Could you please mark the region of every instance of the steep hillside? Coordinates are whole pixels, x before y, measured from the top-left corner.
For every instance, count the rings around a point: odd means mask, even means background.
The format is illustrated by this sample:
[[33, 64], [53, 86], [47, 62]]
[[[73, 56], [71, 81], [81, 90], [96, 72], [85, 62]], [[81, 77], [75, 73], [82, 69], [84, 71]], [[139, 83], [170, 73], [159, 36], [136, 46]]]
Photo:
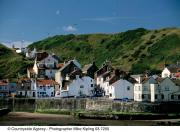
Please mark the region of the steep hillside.
[[157, 72], [162, 69], [164, 63], [176, 63], [176, 61], [180, 60], [180, 29], [176, 28], [169, 28], [157, 30], [148, 30], [141, 28], [132, 30], [125, 32], [114, 34], [97, 34], [75, 35], [72, 34], [68, 35], [59, 35], [52, 37], [36, 42], [29, 46], [31, 49], [35, 47], [39, 50], [46, 50], [49, 52], [57, 54], [60, 57], [65, 60], [75, 58], [79, 60], [83, 65], [89, 63], [93, 60], [97, 60], [96, 61], [98, 65], [102, 64], [104, 60], [111, 60], [114, 67], [120, 68], [124, 70], [131, 70], [135, 73], [140, 73], [146, 70], [152, 70], [153, 72]]
[[27, 65], [31, 64], [29, 63], [31, 62], [27, 60], [22, 56], [15, 53], [15, 52], [1, 44], [0, 45], [0, 79], [5, 78], [16, 78], [18, 76], [22, 75], [26, 73], [26, 69]]

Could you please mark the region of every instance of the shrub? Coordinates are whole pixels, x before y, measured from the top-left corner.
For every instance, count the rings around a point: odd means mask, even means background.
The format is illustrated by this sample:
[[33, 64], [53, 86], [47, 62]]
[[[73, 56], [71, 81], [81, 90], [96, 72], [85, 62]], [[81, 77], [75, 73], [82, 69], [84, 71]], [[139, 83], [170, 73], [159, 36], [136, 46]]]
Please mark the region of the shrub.
[[151, 35], [150, 39], [154, 39], [156, 36], [155, 35]]
[[145, 49], [146, 47], [147, 46], [143, 45], [138, 48], [140, 49]]
[[146, 56], [146, 54], [143, 54], [139, 57], [141, 58], [145, 58]]
[[153, 43], [154, 42], [150, 40], [145, 43], [148, 45]]

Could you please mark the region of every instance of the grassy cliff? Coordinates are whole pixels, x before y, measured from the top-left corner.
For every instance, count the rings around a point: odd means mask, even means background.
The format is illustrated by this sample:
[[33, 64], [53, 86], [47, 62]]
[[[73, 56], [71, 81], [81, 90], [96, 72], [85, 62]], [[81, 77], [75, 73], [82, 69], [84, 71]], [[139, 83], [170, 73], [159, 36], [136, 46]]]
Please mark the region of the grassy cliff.
[[58, 35], [51, 37], [45, 39], [34, 43], [29, 46], [30, 49], [35, 47], [39, 50], [45, 50], [51, 53], [55, 53], [64, 60], [76, 58], [83, 64], [89, 63], [95, 60], [99, 66], [106, 60], [111, 60], [113, 66], [124, 70], [131, 70], [135, 73], [140, 73], [146, 70], [152, 70], [152, 72], [157, 72], [163, 68], [164, 63], [176, 63], [176, 61], [180, 60], [180, 29], [176, 28], [168, 28], [156, 30], [148, 30], [141, 28], [136, 29], [114, 34], [95, 34], [75, 35], [71, 34], [67, 35]]
[[1, 44], [0, 45], [0, 79], [7, 78], [16, 78], [18, 76], [22, 75], [26, 73], [26, 67], [31, 63], [30, 61], [25, 59], [23, 56], [18, 54], [14, 51]]

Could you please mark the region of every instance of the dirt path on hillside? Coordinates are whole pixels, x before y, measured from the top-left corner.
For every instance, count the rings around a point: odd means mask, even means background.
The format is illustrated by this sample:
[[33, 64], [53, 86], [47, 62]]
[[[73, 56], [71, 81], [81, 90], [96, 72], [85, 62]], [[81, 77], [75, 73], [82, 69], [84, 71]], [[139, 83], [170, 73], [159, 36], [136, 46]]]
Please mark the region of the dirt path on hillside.
[[103, 120], [85, 119], [78, 119], [73, 117], [69, 115], [50, 114], [31, 113], [25, 112], [24, 112], [12, 112], [7, 115], [8, 116], [0, 117], [0, 125], [3, 126], [16, 125], [14, 126], [21, 125], [19, 126], [26, 125], [36, 125], [45, 126], [58, 126], [77, 125], [92, 125], [102, 125], [109, 126], [107, 125], [116, 126], [143, 126], [162, 125], [171, 125], [171, 122], [176, 122], [180, 121], [180, 119], [176, 119], [160, 120], [155, 120], [151, 121], [145, 120], [122, 120]]

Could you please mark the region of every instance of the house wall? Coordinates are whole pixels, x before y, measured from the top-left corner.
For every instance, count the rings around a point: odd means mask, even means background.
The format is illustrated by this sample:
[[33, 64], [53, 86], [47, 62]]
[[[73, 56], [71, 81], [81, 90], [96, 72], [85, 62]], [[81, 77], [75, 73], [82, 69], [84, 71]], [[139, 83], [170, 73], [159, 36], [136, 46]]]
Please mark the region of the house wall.
[[110, 94], [109, 98], [114, 99], [121, 99], [125, 98], [132, 99], [134, 98], [134, 91], [133, 84], [126, 80], [121, 79], [119, 80], [109, 87], [109, 94]]
[[35, 92], [36, 91], [32, 91], [28, 90], [30, 91], [25, 90], [27, 91], [23, 90], [19, 90], [18, 92], [17, 90], [17, 95], [27, 97], [36, 97], [34, 96]]
[[134, 101], [142, 101], [142, 86], [143, 88], [142, 84], [136, 83], [134, 86]]
[[38, 85], [37, 88], [37, 96], [40, 97], [54, 97], [55, 93], [55, 89], [54, 86], [47, 85], [43, 86], [45, 85]]
[[157, 83], [155, 79], [152, 77], [150, 78], [149, 79], [149, 80], [144, 83], [136, 83], [134, 86], [134, 101], [151, 101], [151, 84], [156, 84]]
[[170, 73], [171, 74], [169, 70], [166, 68], [165, 67], [163, 71], [162, 72], [162, 76], [161, 74], [162, 78], [170, 77]]
[[57, 60], [53, 57], [51, 56], [53, 55], [49, 55], [49, 56], [39, 62], [38, 65], [45, 64], [45, 66], [50, 68], [54, 68], [54, 64], [58, 64], [58, 60]]
[[8, 97], [9, 93], [9, 89], [8, 85], [1, 85], [0, 88], [0, 98]]
[[55, 81], [59, 83], [61, 83], [61, 79], [59, 78], [61, 78], [60, 73], [58, 70], [55, 74]]
[[179, 87], [174, 84], [174, 82], [173, 82], [168, 78], [167, 78], [160, 83], [161, 94], [164, 95], [164, 99], [160, 99], [163, 101], [172, 101], [175, 99], [171, 99], [171, 95], [177, 93], [175, 92], [180, 92], [180, 91]]
[[58, 71], [55, 69], [46, 69], [45, 71], [45, 75], [50, 79], [55, 79], [55, 73]]
[[[75, 79], [71, 84], [67, 86], [67, 90], [61, 90], [61, 97], [74, 96], [79, 96], [83, 95], [88, 96], [92, 96], [92, 91], [94, 88], [95, 83], [93, 79], [87, 76], [84, 77]], [[92, 83], [92, 87], [91, 85]]]
[[37, 73], [38, 75], [38, 69], [36, 60], [33, 67], [33, 69], [36, 75]]

